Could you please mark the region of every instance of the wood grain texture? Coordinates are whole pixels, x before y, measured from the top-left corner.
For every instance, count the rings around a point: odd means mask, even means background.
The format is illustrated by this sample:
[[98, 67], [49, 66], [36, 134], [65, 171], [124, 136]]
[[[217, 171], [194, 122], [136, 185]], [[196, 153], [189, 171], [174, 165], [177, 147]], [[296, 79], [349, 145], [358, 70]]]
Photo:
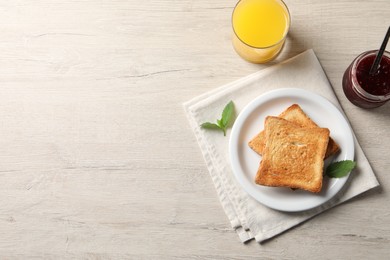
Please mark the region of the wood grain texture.
[[[127, 0], [101, 1], [46, 0], [26, 1], [18, 0], [0, 2], [1, 39], [0, 49], [0, 259], [64, 258], [109, 259], [301, 259], [319, 258], [328, 259], [386, 259], [389, 254], [390, 230], [389, 181], [390, 121], [389, 104], [374, 110], [359, 109], [348, 102], [341, 89], [341, 76], [354, 57], [365, 50], [378, 48], [390, 23], [390, 0], [364, 0], [286, 0], [292, 15], [292, 26], [286, 46], [278, 59], [266, 65], [249, 64], [238, 57], [231, 46], [230, 16], [236, 1], [152, 0], [141, 1]], [[241, 244], [225, 216], [193, 135], [184, 114], [182, 103], [200, 94], [297, 54], [309, 48], [314, 49], [324, 68], [366, 154], [381, 184], [381, 188], [366, 193], [353, 200], [326, 212], [262, 245], [255, 243]]]

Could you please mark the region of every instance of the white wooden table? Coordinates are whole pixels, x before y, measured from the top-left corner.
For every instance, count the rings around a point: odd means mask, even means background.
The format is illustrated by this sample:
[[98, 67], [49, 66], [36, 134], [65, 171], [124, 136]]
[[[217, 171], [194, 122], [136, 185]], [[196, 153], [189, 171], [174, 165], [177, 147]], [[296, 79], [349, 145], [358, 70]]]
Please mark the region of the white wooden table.
[[[387, 259], [390, 252], [389, 154], [390, 150], [390, 103], [376, 110], [359, 109], [348, 102], [341, 88], [342, 74], [354, 57], [364, 51], [378, 48], [390, 23], [390, 0], [286, 0], [292, 16], [292, 27], [285, 49], [276, 61], [266, 65], [254, 65], [241, 60], [231, 47], [230, 16], [236, 1], [174, 0], [114, 0], [98, 1], [42, 0], [30, 1], [14, 0], [0, 3], [0, 220], [0, 259], [63, 258], [109, 259], [231, 259], [283, 258], [300, 259], [322, 258], [327, 259]], [[343, 205], [328, 211], [261, 245], [253, 241], [242, 245], [223, 212], [194, 136], [185, 117], [182, 103], [198, 95], [299, 53], [312, 47], [321, 62], [368, 158], [381, 184], [381, 188], [370, 191]]]

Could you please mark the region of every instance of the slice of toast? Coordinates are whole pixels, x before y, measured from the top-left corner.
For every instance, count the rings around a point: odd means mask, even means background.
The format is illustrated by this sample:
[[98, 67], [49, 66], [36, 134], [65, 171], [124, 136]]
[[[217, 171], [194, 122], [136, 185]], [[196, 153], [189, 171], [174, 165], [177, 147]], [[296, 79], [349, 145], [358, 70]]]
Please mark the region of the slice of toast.
[[[293, 104], [280, 114], [278, 117], [282, 118], [297, 124], [302, 127], [315, 128], [319, 128], [304, 112], [299, 105]], [[260, 155], [262, 155], [265, 144], [265, 133], [263, 130], [254, 137], [254, 138], [249, 141], [248, 145], [256, 152]], [[337, 153], [340, 149], [338, 144], [331, 138], [330, 138], [326, 153], [325, 158], [327, 158], [332, 155]]]
[[265, 127], [266, 141], [261, 162], [255, 178], [255, 182], [260, 185], [271, 186], [275, 187], [279, 186], [302, 189], [312, 192], [319, 192], [322, 186], [324, 159], [329, 139], [329, 130], [326, 128], [303, 128], [296, 124], [281, 118], [277, 117], [268, 116], [265, 121]]

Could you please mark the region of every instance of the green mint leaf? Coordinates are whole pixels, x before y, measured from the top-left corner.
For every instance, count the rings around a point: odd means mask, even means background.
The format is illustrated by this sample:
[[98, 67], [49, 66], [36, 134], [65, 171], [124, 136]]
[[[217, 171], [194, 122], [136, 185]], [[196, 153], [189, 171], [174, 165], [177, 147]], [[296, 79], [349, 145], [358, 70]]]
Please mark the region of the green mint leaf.
[[224, 128], [225, 126], [222, 121], [223, 120], [217, 119], [217, 124], [220, 128]]
[[214, 129], [223, 131], [224, 136], [226, 136], [226, 132], [227, 128], [231, 123], [234, 116], [234, 105], [232, 101], [230, 101], [224, 108], [222, 114], [222, 118], [215, 121], [217, 122], [216, 124], [214, 123], [206, 122], [200, 125], [202, 128], [209, 129]]
[[326, 174], [328, 177], [335, 178], [340, 178], [345, 176], [350, 172], [356, 167], [356, 162], [349, 160], [343, 160], [345, 161], [340, 161], [332, 163], [328, 166], [326, 170]]
[[216, 124], [208, 122], [204, 122], [206, 123], [202, 123], [201, 126], [202, 128], [209, 129], [222, 130], [220, 126]]
[[232, 101], [230, 101], [225, 107], [222, 113], [222, 115], [221, 122], [224, 127], [228, 126], [233, 116], [234, 112], [234, 105]]

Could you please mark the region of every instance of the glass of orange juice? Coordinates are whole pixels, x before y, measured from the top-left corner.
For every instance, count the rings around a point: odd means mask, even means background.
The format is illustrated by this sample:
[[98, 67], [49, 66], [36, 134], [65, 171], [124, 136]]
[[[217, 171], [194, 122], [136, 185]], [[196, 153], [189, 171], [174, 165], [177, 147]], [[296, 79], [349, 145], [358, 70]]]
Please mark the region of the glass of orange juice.
[[250, 62], [257, 63], [265, 63], [275, 58], [282, 48], [284, 44], [290, 25], [290, 15], [287, 7], [282, 0], [240, 0], [235, 7], [232, 16], [233, 38], [232, 40], [234, 48], [241, 57]]

